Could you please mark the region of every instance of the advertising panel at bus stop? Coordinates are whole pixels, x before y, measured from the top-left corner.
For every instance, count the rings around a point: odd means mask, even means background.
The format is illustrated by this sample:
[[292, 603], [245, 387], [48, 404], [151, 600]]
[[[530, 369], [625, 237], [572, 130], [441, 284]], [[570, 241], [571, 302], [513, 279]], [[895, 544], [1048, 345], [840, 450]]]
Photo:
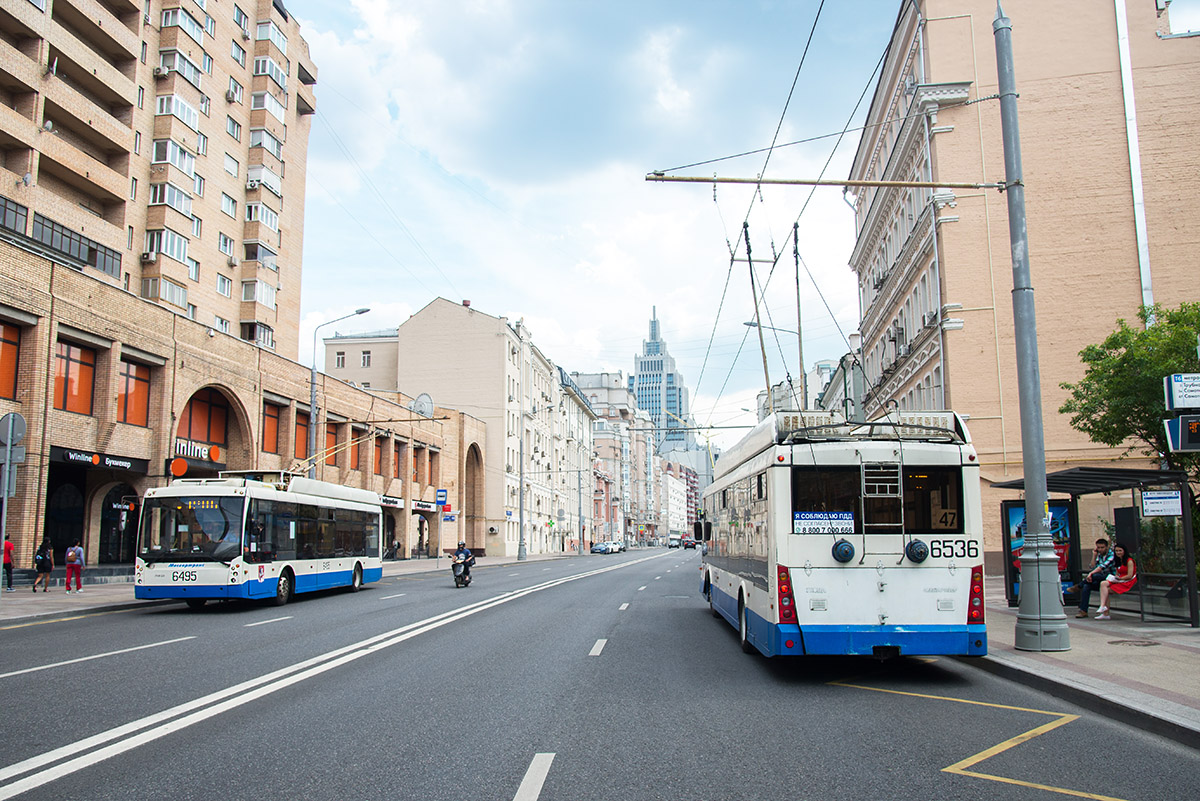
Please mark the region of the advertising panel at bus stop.
[[[1081, 569], [1080, 547], [1077, 520], [1077, 511], [1070, 500], [1049, 500], [1050, 534], [1058, 561], [1058, 570], [1064, 591], [1078, 580]], [[1023, 550], [1026, 530], [1025, 509], [1024, 501], [1002, 501], [1001, 505], [1005, 560], [1005, 592], [1010, 608], [1018, 605], [1020, 583], [1020, 557]]]

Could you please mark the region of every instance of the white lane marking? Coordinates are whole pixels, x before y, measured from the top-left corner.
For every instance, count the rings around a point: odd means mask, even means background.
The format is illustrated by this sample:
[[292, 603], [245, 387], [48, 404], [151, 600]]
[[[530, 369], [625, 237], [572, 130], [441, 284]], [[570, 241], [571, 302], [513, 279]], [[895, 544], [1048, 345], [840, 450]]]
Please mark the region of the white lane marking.
[[654, 580], [659, 580], [663, 577], [661, 576], [656, 576]]
[[624, 611], [628, 608], [630, 604], [628, 603], [624, 603], [619, 607], [619, 611]]
[[669, 568], [666, 572], [668, 573], [672, 572]]
[[644, 586], [639, 587], [637, 591], [643, 591], [647, 588], [646, 585], [642, 585]]
[[121, 654], [194, 639], [193, 635], [150, 644], [133, 647], [87, 656], [50, 664], [8, 672], [0, 675], [0, 679], [78, 663]]
[[551, 570], [551, 568], [542, 568], [543, 572]]
[[511, 573], [507, 575], [511, 577], [514, 576], [518, 576], [521, 574], [519, 573]]
[[398, 593], [400, 594], [395, 594], [387, 596], [381, 597], [380, 600], [386, 600], [394, 598], [403, 597], [407, 593]]
[[[19, 780], [0, 786], [0, 801], [11, 798], [228, 711], [241, 708], [245, 703], [270, 695], [294, 684], [464, 618], [550, 588], [638, 564], [662, 556], [657, 555], [554, 579], [519, 590], [511, 591], [392, 630], [237, 684], [196, 699], [1, 768], [0, 782], [30, 773]], [[37, 773], [32, 772], [58, 761], [65, 760]], [[71, 759], [67, 758], [93, 748], [98, 749]]]
[[293, 618], [293, 616], [285, 616], [279, 618], [271, 619], [248, 624], [245, 624], [244, 627], [253, 627], [267, 624], [271, 623], [278, 622]]
[[536, 753], [514, 797], [514, 801], [535, 801], [539, 799], [541, 790], [555, 756], [555, 753]]
[[601, 639], [597, 640], [588, 655], [591, 656], [599, 656], [607, 643], [607, 639]]

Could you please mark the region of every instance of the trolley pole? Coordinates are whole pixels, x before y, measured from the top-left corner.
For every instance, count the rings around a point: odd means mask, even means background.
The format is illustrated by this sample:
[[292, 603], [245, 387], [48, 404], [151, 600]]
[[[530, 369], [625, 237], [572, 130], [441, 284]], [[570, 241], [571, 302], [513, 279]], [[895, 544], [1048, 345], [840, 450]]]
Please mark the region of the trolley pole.
[[1005, 168], [1005, 180], [1013, 270], [1013, 303], [1026, 511], [1024, 547], [1020, 559], [1022, 576], [1014, 645], [1017, 649], [1032, 651], [1069, 651], [1069, 630], [1063, 608], [1058, 562], [1049, 532], [1049, 514], [1034, 296], [1031, 282], [1012, 45], [1012, 25], [998, 2], [994, 28]]

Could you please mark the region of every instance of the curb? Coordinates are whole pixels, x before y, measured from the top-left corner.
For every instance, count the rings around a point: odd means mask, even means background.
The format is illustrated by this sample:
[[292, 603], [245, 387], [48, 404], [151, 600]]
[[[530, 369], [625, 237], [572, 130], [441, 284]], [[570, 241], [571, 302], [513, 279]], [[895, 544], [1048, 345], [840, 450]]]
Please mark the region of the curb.
[[1065, 681], [993, 656], [978, 657], [955, 657], [958, 662], [1051, 694], [1056, 697], [1097, 712], [1112, 716], [1134, 727], [1164, 737], [1191, 748], [1200, 750], [1200, 729], [1152, 713], [1140, 708], [1116, 701]]
[[57, 617], [78, 617], [96, 613], [162, 605], [179, 602], [180, 599], [149, 599], [145, 600], [136, 600], [84, 607], [77, 610], [63, 609], [55, 611], [42, 611], [8, 617], [0, 616], [0, 629], [10, 624], [44, 618]]

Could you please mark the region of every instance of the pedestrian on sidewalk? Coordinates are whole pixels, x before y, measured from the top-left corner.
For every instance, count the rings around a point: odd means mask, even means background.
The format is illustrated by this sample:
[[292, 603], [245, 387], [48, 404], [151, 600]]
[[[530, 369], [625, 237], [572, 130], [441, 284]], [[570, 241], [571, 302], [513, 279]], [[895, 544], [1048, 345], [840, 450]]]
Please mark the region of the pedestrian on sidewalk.
[[1114, 574], [1110, 574], [1101, 582], [1100, 591], [1100, 605], [1096, 619], [1101, 620], [1110, 620], [1108, 601], [1110, 594], [1123, 594], [1131, 589], [1137, 581], [1136, 565], [1127, 546], [1118, 542], [1113, 548], [1118, 569]]
[[6, 584], [6, 591], [10, 592], [14, 592], [13, 581], [13, 557], [15, 548], [11, 540], [5, 537], [3, 547], [3, 567]]
[[[66, 569], [66, 588], [68, 594], [82, 592], [82, 573], [84, 566], [84, 552], [81, 546], [81, 541], [77, 538], [67, 550], [65, 555]], [[72, 577], [74, 577], [76, 589], [72, 592], [71, 587]]]
[[1089, 571], [1076, 587], [1080, 591], [1080, 596], [1076, 618], [1089, 618], [1088, 610], [1092, 591], [1098, 590], [1103, 579], [1114, 572], [1115, 556], [1106, 538], [1100, 538], [1095, 543], [1093, 558]]
[[38, 585], [42, 583], [44, 592], [48, 592], [50, 574], [54, 567], [53, 556], [53, 547], [49, 537], [44, 537], [41, 544], [37, 550], [34, 558], [36, 575], [32, 590], [36, 594]]

